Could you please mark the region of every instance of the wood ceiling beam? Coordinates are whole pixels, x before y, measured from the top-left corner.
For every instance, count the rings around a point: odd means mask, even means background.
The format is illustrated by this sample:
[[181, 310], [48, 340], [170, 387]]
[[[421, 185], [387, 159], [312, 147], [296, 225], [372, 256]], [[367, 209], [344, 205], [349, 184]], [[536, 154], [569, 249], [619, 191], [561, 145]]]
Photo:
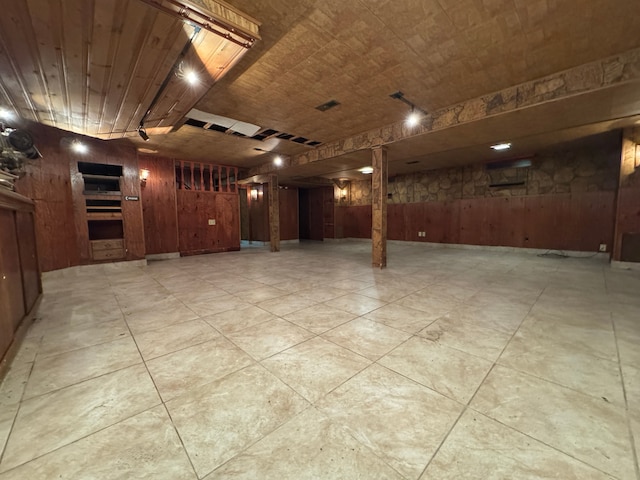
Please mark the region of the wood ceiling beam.
[[[291, 157], [288, 166], [299, 166], [334, 158], [342, 155], [383, 145], [387, 145], [411, 138], [452, 127], [522, 110], [547, 103], [558, 101], [581, 95], [640, 80], [640, 47], [620, 54], [582, 65], [535, 80], [527, 82], [496, 92], [439, 109], [424, 117], [416, 127], [409, 127], [404, 120], [337, 141], [328, 143], [313, 150], [295, 155]], [[275, 171], [271, 162], [249, 170], [250, 175], [268, 174]]]

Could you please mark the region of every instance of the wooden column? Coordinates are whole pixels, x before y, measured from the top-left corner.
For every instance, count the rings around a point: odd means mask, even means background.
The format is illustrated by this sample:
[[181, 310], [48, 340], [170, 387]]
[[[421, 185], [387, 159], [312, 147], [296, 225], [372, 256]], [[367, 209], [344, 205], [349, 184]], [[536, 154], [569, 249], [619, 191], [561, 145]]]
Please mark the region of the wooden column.
[[372, 178], [372, 265], [381, 269], [386, 267], [387, 261], [387, 189], [388, 171], [387, 152], [385, 147], [377, 146], [372, 149], [372, 165], [373, 169]]
[[269, 175], [268, 190], [268, 206], [269, 220], [270, 246], [271, 252], [276, 252], [280, 251], [280, 234], [279, 211], [279, 188], [277, 175]]
[[[614, 235], [612, 254], [612, 261], [628, 261], [629, 252], [624, 257], [622, 247], [623, 235], [632, 235], [640, 230], [640, 127], [624, 129], [622, 141], [619, 182], [616, 201]], [[636, 255], [631, 252], [631, 257], [636, 258]]]

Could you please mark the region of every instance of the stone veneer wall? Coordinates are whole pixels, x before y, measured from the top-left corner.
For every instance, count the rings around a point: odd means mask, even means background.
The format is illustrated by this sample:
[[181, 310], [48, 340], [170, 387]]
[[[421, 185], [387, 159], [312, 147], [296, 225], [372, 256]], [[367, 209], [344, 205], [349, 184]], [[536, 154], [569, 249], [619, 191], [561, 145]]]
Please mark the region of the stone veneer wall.
[[[398, 176], [389, 179], [388, 191], [390, 195], [388, 203], [393, 204], [423, 202], [444, 202], [459, 199], [576, 193], [599, 191], [615, 191], [617, 187], [620, 152], [619, 144], [610, 146], [588, 149], [551, 152], [534, 157], [531, 167], [488, 170], [481, 164], [454, 168], [433, 170]], [[361, 181], [350, 183], [346, 197], [337, 204], [354, 206], [371, 204], [371, 181]], [[500, 187], [491, 187], [490, 184], [512, 183], [524, 181], [523, 185]]]

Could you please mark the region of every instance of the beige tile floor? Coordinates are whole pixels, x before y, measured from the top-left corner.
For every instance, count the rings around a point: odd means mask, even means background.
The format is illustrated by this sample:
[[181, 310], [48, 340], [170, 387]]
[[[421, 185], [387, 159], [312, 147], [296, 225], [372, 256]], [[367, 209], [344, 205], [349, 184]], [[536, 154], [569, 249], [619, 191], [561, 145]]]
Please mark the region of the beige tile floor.
[[370, 267], [370, 244], [361, 242], [287, 244], [277, 255], [262, 249], [151, 262], [145, 267], [107, 265], [47, 277], [39, 313], [0, 388], [0, 480], [99, 479], [581, 479], [640, 479], [637, 460], [640, 443], [640, 273], [610, 268], [603, 258], [544, 258], [532, 253], [431, 248], [397, 243], [389, 245], [389, 268], [381, 271]]

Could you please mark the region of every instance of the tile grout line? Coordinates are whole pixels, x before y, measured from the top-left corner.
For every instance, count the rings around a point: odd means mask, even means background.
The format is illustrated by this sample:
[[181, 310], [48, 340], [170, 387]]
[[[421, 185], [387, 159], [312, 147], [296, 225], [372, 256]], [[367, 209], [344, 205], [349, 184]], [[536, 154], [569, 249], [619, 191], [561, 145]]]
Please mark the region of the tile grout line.
[[165, 402], [151, 373], [144, 357], [127, 321], [117, 296], [114, 294], [117, 303], [125, 319], [124, 320], [130, 335], [137, 349], [145, 369], [156, 391], [157, 396], [169, 419], [176, 435], [180, 442], [184, 454], [188, 460], [191, 467], [196, 478], [200, 478], [198, 475], [194, 465], [189, 455], [183, 440], [170, 414]]
[[500, 353], [496, 358], [482, 380], [478, 385], [474, 392], [463, 407], [462, 411], [445, 436], [421, 473], [421, 477], [423, 476], [435, 458], [464, 413], [471, 408], [470, 406], [475, 397], [497, 364], [498, 360], [520, 328], [522, 324], [529, 315], [535, 304], [543, 293], [546, 288], [546, 286], [537, 297], [535, 302], [532, 303], [526, 315], [524, 315], [518, 326], [514, 331], [509, 340], [505, 345]]
[[636, 441], [631, 423], [630, 412], [627, 393], [626, 389], [624, 373], [623, 374], [622, 364], [618, 342], [618, 334], [612, 312], [610, 312], [610, 319], [614, 332], [614, 334], [618, 359], [618, 365], [623, 393], [625, 404], [625, 414], [629, 437], [634, 463], [636, 478], [640, 480], [640, 469], [638, 456], [636, 446]]

